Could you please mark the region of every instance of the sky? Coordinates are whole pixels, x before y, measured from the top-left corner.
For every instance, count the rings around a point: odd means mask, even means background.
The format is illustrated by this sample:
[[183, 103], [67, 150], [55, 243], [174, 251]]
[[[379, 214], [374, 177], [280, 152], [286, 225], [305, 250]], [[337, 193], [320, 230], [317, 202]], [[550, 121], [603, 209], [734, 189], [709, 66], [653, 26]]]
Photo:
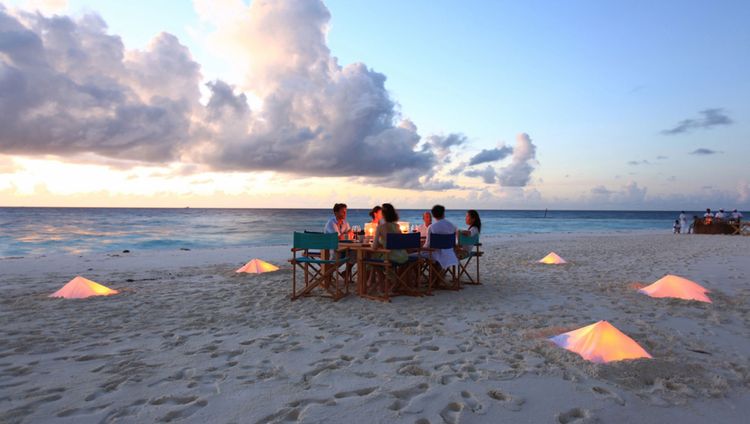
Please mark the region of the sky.
[[0, 2], [0, 206], [245, 207], [329, 207], [336, 201], [363, 208], [389, 201], [402, 208], [423, 208], [439, 202], [451, 207], [489, 209], [624, 209], [669, 210], [713, 208], [750, 208], [750, 123], [750, 25], [750, 3], [745, 1], [503, 2], [319, 0], [165, 0], [159, 1], [21, 0]]

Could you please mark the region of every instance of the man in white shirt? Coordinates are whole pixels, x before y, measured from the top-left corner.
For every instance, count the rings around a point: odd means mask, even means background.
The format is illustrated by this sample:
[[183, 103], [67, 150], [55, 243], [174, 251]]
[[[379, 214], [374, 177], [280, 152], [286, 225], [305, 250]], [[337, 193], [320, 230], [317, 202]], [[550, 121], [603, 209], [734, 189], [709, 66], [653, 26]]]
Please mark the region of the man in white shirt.
[[347, 205], [342, 203], [336, 203], [333, 208], [333, 216], [328, 221], [324, 229], [324, 233], [330, 234], [331, 233], [336, 233], [340, 239], [344, 239], [347, 237], [352, 238], [352, 231], [350, 225], [346, 220], [347, 212]]
[[739, 211], [737, 209], [733, 209], [735, 210], [732, 213], [732, 219], [736, 221], [740, 221], [741, 220], [743, 216], [741, 212], [737, 212]]
[[427, 237], [428, 231], [428, 229], [432, 222], [432, 216], [430, 212], [426, 211], [423, 215], [423, 224], [421, 224], [418, 228], [419, 234], [420, 232], [420, 237]]
[[[435, 205], [432, 209], [432, 216], [435, 221], [428, 227], [427, 236], [425, 243], [425, 247], [431, 247], [430, 244], [431, 234], [450, 234], [455, 236], [457, 229], [455, 225], [446, 219], [444, 219], [445, 209], [443, 205]], [[432, 258], [439, 263], [442, 268], [447, 268], [458, 264], [458, 260], [454, 250], [455, 249], [449, 248], [447, 249], [440, 249], [432, 253]]]
[[723, 209], [720, 209], [719, 212], [717, 212], [715, 213], [714, 218], [718, 220], [722, 220], [726, 217], [725, 216]]

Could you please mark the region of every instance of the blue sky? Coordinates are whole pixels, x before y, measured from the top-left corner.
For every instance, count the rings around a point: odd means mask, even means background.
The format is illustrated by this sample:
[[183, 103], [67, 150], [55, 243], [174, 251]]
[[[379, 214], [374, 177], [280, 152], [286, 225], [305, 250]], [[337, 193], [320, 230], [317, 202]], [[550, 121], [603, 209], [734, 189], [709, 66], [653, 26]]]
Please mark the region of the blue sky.
[[[750, 77], [750, 1], [641, 1], [623, 2], [569, 1], [488, 2], [328, 0], [324, 2], [331, 14], [328, 46], [341, 65], [360, 62], [387, 76], [386, 86], [403, 116], [415, 122], [421, 135], [461, 132], [471, 141], [463, 148], [466, 156], [502, 142], [512, 145], [517, 133], [528, 133], [538, 148], [530, 188], [542, 193], [547, 202], [573, 207], [586, 204], [590, 190], [601, 186], [614, 193], [631, 182], [646, 190], [652, 202], [622, 200], [620, 207], [681, 207], [670, 196], [682, 193], [696, 207], [712, 201], [715, 191], [724, 191], [727, 202], [734, 195], [740, 204], [750, 205], [744, 193], [749, 177], [745, 160], [750, 153]], [[71, 0], [65, 13], [76, 15], [93, 10], [104, 18], [111, 34], [120, 34], [128, 48], [141, 49], [161, 30], [175, 34], [190, 50], [207, 79], [232, 78], [234, 64], [216, 55], [201, 37], [208, 24], [202, 22], [190, 2], [174, 0], [128, 2]], [[732, 124], [698, 127], [673, 136], [661, 133], [686, 119], [701, 120], [701, 110], [719, 108]], [[714, 154], [690, 154], [698, 149], [708, 149]]]

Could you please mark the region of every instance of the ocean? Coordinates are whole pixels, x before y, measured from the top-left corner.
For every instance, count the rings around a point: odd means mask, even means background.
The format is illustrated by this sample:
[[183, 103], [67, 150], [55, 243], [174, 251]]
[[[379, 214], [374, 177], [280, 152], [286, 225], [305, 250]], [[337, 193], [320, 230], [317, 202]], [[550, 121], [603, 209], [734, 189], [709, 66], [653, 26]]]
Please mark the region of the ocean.
[[[187, 209], [117, 208], [0, 208], [0, 257], [11, 257], [60, 253], [82, 254], [92, 252], [115, 252], [127, 249], [133, 251], [173, 249], [190, 249], [291, 244], [293, 231], [321, 231], [331, 214], [330, 210], [316, 209]], [[480, 210], [483, 235], [509, 234], [655, 231], [668, 233], [680, 211], [546, 211], [532, 210]], [[366, 209], [348, 209], [348, 221], [353, 225], [369, 222]], [[420, 225], [422, 210], [399, 210], [401, 220]], [[463, 210], [448, 210], [447, 217], [460, 228], [465, 228]], [[700, 212], [688, 212], [688, 217], [694, 215], [703, 216]]]

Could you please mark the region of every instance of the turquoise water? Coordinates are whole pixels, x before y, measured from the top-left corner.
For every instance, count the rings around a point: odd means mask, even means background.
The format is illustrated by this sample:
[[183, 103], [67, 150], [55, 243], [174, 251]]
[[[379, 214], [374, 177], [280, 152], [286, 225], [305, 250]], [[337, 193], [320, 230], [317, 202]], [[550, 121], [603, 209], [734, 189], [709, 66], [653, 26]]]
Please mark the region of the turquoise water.
[[[161, 249], [204, 248], [290, 244], [293, 231], [312, 230], [321, 231], [330, 214], [329, 210], [301, 209], [138, 209], [116, 208], [0, 208], [0, 257], [64, 253], [110, 252], [128, 249], [132, 251]], [[668, 232], [680, 211], [548, 211], [545, 218], [545, 211], [480, 210], [484, 235], [571, 232], [622, 232], [651, 230]], [[370, 222], [366, 210], [350, 209], [348, 220], [352, 225]], [[419, 225], [423, 210], [400, 210], [401, 219]], [[463, 210], [448, 211], [446, 216], [460, 228], [465, 228]], [[703, 214], [696, 212], [688, 212], [689, 216]]]

